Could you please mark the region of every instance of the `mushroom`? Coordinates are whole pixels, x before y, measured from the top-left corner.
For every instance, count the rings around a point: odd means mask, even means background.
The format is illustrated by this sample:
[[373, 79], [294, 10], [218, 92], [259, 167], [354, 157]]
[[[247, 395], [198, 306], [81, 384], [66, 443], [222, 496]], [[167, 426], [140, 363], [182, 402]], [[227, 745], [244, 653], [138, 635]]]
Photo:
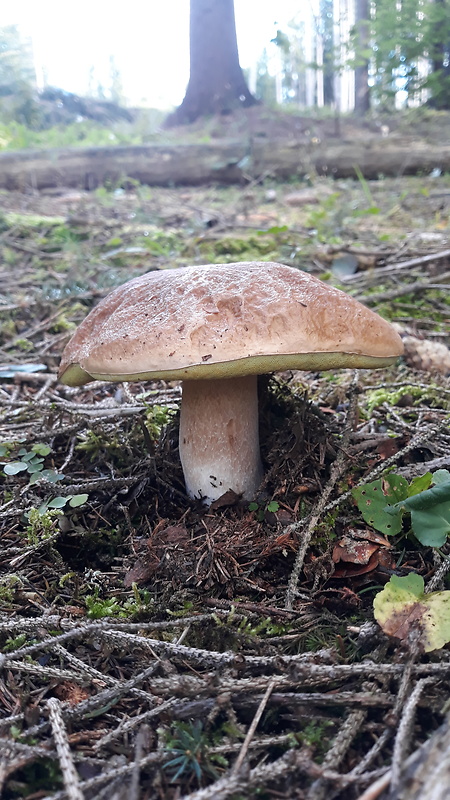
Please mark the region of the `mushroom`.
[[345, 293], [300, 270], [277, 263], [244, 262], [188, 267], [147, 273], [116, 288], [89, 313], [65, 348], [59, 370], [60, 381], [70, 386], [80, 386], [90, 381], [182, 380], [179, 450], [188, 494], [209, 504], [229, 489], [247, 499], [254, 497], [263, 475], [258, 436], [257, 375], [285, 369], [324, 370], [343, 368], [376, 368], [391, 365], [403, 351], [402, 340], [389, 323]]

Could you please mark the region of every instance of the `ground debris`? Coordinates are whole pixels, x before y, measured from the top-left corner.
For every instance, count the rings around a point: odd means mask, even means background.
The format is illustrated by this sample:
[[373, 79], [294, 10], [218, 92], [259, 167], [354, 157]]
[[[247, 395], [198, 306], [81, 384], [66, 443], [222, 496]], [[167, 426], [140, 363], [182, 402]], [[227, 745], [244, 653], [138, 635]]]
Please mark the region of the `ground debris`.
[[[274, 259], [310, 270], [364, 299], [417, 338], [448, 345], [448, 240], [440, 227], [438, 243], [417, 231], [416, 217], [436, 225], [436, 210], [421, 190], [432, 180], [412, 179], [406, 203], [387, 179], [369, 187], [380, 215], [364, 214], [366, 200], [361, 187], [314, 178], [314, 204], [291, 206], [281, 199], [297, 187], [273, 190], [271, 180], [242, 189], [138, 190], [44, 196], [4, 193], [1, 227], [0, 325], [0, 538], [0, 790], [5, 798], [67, 798], [71, 767], [84, 799], [138, 796], [159, 800], [249, 797], [261, 788], [269, 800], [283, 796], [300, 800], [354, 800], [379, 780], [402, 786], [401, 764], [443, 725], [450, 680], [448, 648], [421, 655], [410, 641], [389, 640], [373, 623], [372, 597], [394, 574], [418, 573], [434, 591], [444, 588], [446, 556], [417, 545], [404, 530], [400, 538], [383, 536], [362, 521], [351, 492], [391, 471], [408, 478], [448, 467], [450, 378], [400, 366], [396, 372], [349, 374], [287, 373], [261, 385], [261, 433], [265, 478], [260, 496], [250, 505], [229, 494], [207, 509], [186, 497], [176, 444], [180, 387], [177, 383], [126, 384], [96, 383], [76, 390], [58, 386], [55, 375], [60, 353], [75, 326], [109, 289], [146, 270], [217, 261]], [[337, 255], [352, 254], [351, 274], [336, 275]], [[414, 218], [405, 238], [406, 213]], [[267, 191], [275, 191], [267, 214]]]

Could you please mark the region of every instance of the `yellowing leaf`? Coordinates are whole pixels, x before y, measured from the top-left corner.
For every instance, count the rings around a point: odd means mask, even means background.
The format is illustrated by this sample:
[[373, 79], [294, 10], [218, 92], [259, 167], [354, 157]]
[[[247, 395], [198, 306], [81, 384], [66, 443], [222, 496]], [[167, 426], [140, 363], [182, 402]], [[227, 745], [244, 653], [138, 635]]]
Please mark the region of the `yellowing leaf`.
[[441, 591], [428, 594], [423, 593], [424, 583], [421, 577], [412, 573], [408, 576], [402, 577], [393, 576], [382, 591], [378, 593], [374, 599], [374, 615], [384, 632], [401, 639], [406, 640], [413, 629], [419, 633], [419, 641], [424, 651], [428, 652], [442, 648], [450, 639], [450, 591]]

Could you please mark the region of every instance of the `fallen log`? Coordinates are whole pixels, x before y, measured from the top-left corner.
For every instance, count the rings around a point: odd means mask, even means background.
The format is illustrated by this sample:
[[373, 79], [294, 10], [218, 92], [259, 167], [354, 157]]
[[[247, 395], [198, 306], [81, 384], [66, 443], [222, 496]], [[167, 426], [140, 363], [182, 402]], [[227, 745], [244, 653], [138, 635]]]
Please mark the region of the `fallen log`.
[[59, 187], [75, 187], [91, 191], [101, 185], [122, 186], [133, 181], [156, 186], [196, 185], [208, 183], [230, 184], [243, 183], [268, 176], [283, 180], [316, 172], [337, 178], [355, 177], [358, 169], [365, 178], [376, 179], [381, 175], [396, 176], [436, 170], [450, 171], [450, 146], [434, 147], [427, 143], [394, 136], [390, 139], [371, 136], [362, 141], [284, 142], [279, 140], [245, 141], [225, 140], [204, 144], [121, 146], [12, 151], [0, 153], [0, 189], [23, 191]]

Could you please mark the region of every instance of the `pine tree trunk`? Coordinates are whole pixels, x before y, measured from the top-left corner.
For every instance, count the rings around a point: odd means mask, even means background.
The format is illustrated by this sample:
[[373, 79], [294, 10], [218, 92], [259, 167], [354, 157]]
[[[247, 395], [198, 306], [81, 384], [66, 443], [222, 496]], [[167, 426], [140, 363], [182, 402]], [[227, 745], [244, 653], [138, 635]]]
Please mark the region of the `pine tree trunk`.
[[449, 19], [449, 4], [448, 0], [434, 0], [434, 9], [433, 40], [431, 51], [432, 74], [429, 83], [429, 88], [431, 88], [431, 97], [427, 104], [432, 107], [441, 110], [448, 110], [450, 107], [450, 64], [448, 56], [450, 44], [449, 38], [450, 34], [448, 19]]
[[234, 0], [190, 0], [190, 77], [184, 100], [166, 122], [167, 126], [194, 122], [200, 116], [229, 113], [236, 108], [250, 106], [257, 102], [248, 89], [239, 61], [236, 34], [234, 8]]
[[357, 50], [356, 55], [357, 65], [355, 68], [355, 105], [354, 110], [356, 115], [363, 116], [370, 108], [370, 98], [368, 81], [369, 73], [369, 60], [363, 55], [369, 46], [369, 4], [368, 0], [356, 0], [356, 18], [355, 22], [357, 34]]

